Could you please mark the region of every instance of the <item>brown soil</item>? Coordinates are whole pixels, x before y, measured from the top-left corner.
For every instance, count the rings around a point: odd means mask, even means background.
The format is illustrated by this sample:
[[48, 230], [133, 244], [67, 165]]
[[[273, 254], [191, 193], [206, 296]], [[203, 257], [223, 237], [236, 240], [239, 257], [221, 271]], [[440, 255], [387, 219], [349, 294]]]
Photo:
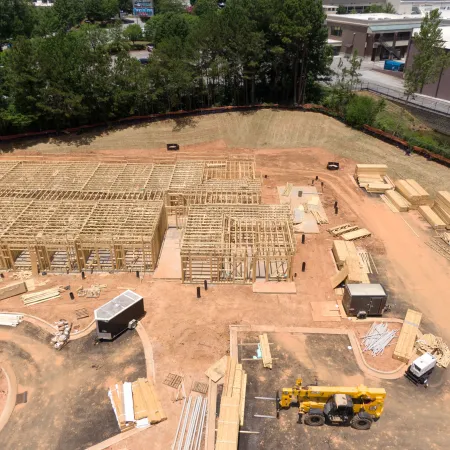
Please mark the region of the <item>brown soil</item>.
[[[336, 272], [331, 255], [332, 237], [323, 229], [349, 222], [369, 229], [373, 236], [357, 243], [371, 251], [379, 273], [370, 276], [387, 288], [392, 309], [390, 316], [404, 318], [407, 307], [411, 307], [423, 312], [422, 328], [450, 340], [450, 308], [445, 294], [450, 291], [450, 263], [427, 246], [426, 242], [434, 234], [416, 212], [394, 215], [379, 198], [368, 196], [355, 185], [351, 178], [355, 162], [386, 162], [393, 176], [416, 178], [428, 190], [450, 189], [449, 169], [415, 156], [407, 158], [397, 149], [346, 127], [340, 123], [318, 114], [261, 111], [251, 114], [224, 114], [193, 119], [184, 123], [169, 121], [115, 130], [98, 136], [89, 135], [30, 145], [22, 143], [17, 145], [28, 150], [14, 152], [10, 157], [40, 154], [50, 158], [84, 157], [97, 158], [114, 156], [144, 159], [153, 156], [168, 156], [163, 147], [169, 140], [182, 144], [181, 155], [212, 155], [212, 149], [217, 154], [255, 152], [258, 170], [269, 177], [263, 179], [263, 202], [278, 202], [276, 187], [288, 182], [298, 185], [310, 184], [316, 174], [325, 183], [322, 201], [331, 224], [324, 225], [320, 234], [307, 236], [305, 246], [298, 236], [295, 262], [297, 295], [253, 294], [251, 286], [233, 285], [210, 285], [200, 300], [196, 299], [196, 285], [182, 285], [177, 281], [156, 280], [147, 274], [142, 283], [132, 273], [87, 275], [87, 280], [82, 281], [80, 275], [46, 275], [51, 280], [45, 287], [70, 284], [75, 292], [78, 285], [107, 284], [99, 299], [76, 298], [73, 302], [66, 291], [61, 298], [25, 309], [19, 297], [1, 301], [2, 311], [23, 311], [51, 321], [64, 317], [83, 328], [93, 319], [93, 310], [126, 288], [131, 288], [144, 297], [147, 314], [142, 322], [152, 342], [156, 371], [156, 382], [168, 420], [111, 447], [115, 450], [146, 448], [150, 439], [153, 449], [168, 449], [175, 433], [182, 405], [172, 402], [174, 391], [161, 383], [169, 372], [184, 375], [187, 392], [194, 381], [206, 381], [204, 373], [207, 367], [229, 351], [229, 324], [249, 324], [285, 326], [352, 327], [352, 322], [312, 322], [310, 302], [336, 300], [328, 279]], [[333, 173], [325, 170], [326, 162], [334, 160], [340, 161], [342, 170]], [[75, 320], [75, 309], [88, 308], [91, 317], [79, 321]], [[333, 205], [336, 199], [339, 203], [339, 214], [334, 216]], [[447, 383], [441, 387], [441, 396], [450, 392]], [[306, 273], [299, 270], [303, 261], [307, 262]], [[307, 350], [298, 349], [299, 358]], [[319, 370], [327, 370], [323, 363]]]
[[0, 366], [0, 416], [2, 412], [5, 405], [8, 392], [8, 389], [7, 380], [3, 371]]

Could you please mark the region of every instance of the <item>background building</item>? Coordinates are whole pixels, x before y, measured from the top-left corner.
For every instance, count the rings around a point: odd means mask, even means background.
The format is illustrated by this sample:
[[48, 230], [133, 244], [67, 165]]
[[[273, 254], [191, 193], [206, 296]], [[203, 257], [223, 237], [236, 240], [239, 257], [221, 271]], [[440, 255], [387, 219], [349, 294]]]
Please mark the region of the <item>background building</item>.
[[154, 7], [153, 2], [152, 0], [148, 1], [138, 1], [134, 0], [133, 3], [133, 14], [134, 16], [145, 17], [152, 17], [154, 14]]
[[[425, 85], [421, 93], [422, 94], [446, 100], [450, 100], [450, 67], [445, 70], [441, 71], [438, 80], [434, 83]], [[406, 64], [406, 68], [411, 67], [415, 56], [418, 52], [414, 44], [414, 37], [410, 43]], [[450, 50], [450, 26], [445, 27], [441, 27], [445, 47], [448, 53]], [[412, 33], [418, 33], [420, 29], [415, 29]]]

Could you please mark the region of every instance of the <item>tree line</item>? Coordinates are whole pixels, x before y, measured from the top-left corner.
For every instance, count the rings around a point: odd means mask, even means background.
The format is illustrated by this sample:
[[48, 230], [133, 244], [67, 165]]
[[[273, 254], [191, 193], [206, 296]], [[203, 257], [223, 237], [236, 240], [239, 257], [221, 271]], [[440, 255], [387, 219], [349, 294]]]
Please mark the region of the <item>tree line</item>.
[[196, 0], [189, 13], [180, 0], [160, 0], [156, 2], [157, 15], [146, 22], [143, 38], [155, 46], [145, 66], [129, 54], [131, 38], [136, 39], [136, 33], [124, 31], [121, 22], [111, 23], [106, 27], [84, 23], [86, 18], [91, 21], [110, 20], [113, 10], [118, 11], [123, 3], [116, 0], [56, 0], [53, 8], [32, 8], [27, 0], [4, 0], [14, 6], [0, 13], [1, 42], [11, 42], [11, 48], [0, 53], [0, 134], [73, 126], [110, 120], [127, 116], [224, 105], [241, 105], [266, 102], [297, 104], [317, 100], [321, 91], [318, 81], [329, 77], [332, 50], [327, 44], [327, 31], [321, 2], [316, 0], [227, 0], [225, 8], [218, 8], [217, 0]]

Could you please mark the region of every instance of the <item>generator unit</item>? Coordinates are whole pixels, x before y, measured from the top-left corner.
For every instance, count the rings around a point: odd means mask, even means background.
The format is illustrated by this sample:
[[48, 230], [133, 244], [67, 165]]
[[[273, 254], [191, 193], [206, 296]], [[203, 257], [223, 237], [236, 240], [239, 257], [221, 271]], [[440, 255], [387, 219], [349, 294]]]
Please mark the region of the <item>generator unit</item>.
[[344, 289], [343, 304], [345, 310], [348, 316], [355, 316], [360, 318], [364, 318], [368, 316], [381, 316], [386, 306], [387, 298], [387, 294], [382, 285], [380, 284], [373, 284], [361, 283], [359, 284], [347, 284]]
[[144, 307], [143, 297], [131, 290], [127, 290], [99, 308], [94, 311], [94, 317], [96, 322], [97, 334], [97, 338], [101, 340], [113, 340], [127, 329], [131, 329], [137, 327], [137, 321], [145, 314]]
[[416, 385], [420, 384], [424, 386], [424, 387], [428, 387], [429, 378], [435, 367], [437, 362], [436, 358], [431, 353], [425, 353], [415, 360], [413, 362], [405, 373], [406, 378], [408, 379]]

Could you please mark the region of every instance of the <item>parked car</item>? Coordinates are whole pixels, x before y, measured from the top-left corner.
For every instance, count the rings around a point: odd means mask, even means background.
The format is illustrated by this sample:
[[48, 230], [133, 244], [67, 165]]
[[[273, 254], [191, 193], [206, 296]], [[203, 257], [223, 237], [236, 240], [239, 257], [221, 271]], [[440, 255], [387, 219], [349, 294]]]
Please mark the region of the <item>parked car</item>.
[[147, 58], [139, 58], [140, 63], [144, 65], [145, 65], [149, 63], [149, 59]]

